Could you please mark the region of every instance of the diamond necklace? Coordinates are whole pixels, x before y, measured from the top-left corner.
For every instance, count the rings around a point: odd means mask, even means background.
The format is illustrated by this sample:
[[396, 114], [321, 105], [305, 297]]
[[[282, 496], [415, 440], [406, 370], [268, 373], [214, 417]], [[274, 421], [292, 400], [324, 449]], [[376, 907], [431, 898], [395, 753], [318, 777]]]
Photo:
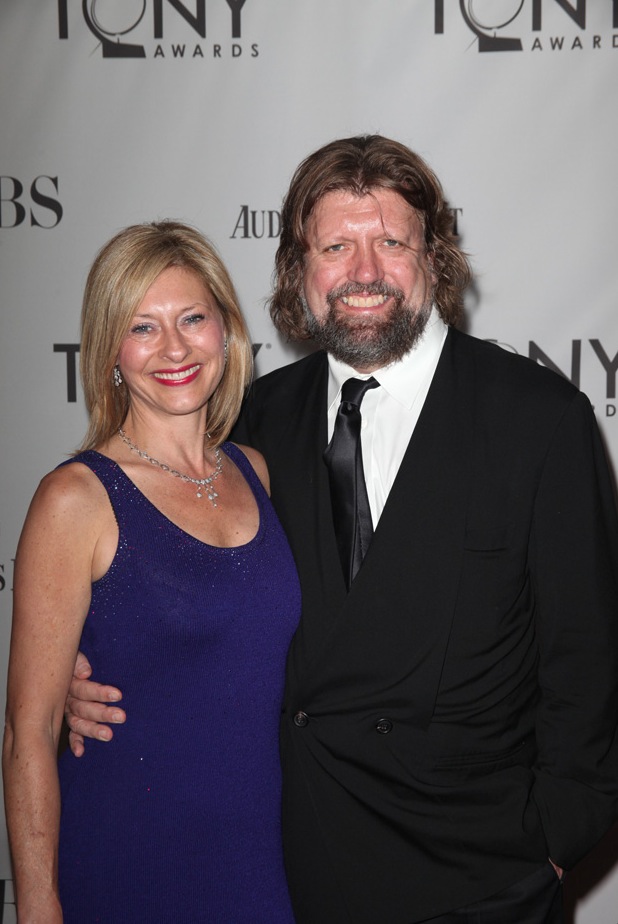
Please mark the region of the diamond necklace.
[[213, 486], [213, 483], [221, 473], [223, 468], [223, 457], [220, 449], [216, 448], [214, 451], [216, 466], [212, 473], [207, 478], [201, 479], [196, 479], [188, 475], [182, 473], [166, 464], [161, 462], [150, 456], [134, 444], [123, 430], [119, 427], [118, 434], [122, 441], [128, 446], [131, 451], [135, 453], [148, 462], [175, 477], [179, 478], [185, 482], [194, 484], [197, 488], [197, 498], [203, 497], [201, 489], [204, 489], [207, 497], [216, 508], [217, 506], [216, 499], [218, 495]]

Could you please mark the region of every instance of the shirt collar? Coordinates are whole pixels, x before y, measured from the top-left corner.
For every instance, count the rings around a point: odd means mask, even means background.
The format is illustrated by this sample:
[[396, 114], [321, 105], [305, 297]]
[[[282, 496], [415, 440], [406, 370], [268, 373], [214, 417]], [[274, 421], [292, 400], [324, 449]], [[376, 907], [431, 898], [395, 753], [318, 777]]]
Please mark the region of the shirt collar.
[[329, 371], [328, 398], [329, 411], [336, 401], [338, 405], [342, 385], [349, 378], [354, 377], [364, 380], [373, 376], [390, 395], [403, 406], [410, 409], [414, 403], [419, 389], [428, 376], [435, 370], [448, 330], [447, 326], [433, 307], [423, 335], [413, 348], [399, 360], [371, 373], [363, 374], [328, 354]]

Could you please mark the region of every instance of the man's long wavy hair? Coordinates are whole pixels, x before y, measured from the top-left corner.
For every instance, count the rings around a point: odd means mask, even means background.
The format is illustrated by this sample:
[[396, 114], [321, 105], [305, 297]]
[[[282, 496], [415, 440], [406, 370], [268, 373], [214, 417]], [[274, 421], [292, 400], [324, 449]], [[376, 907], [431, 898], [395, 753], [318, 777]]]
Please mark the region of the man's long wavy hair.
[[303, 300], [304, 261], [308, 248], [306, 236], [307, 223], [317, 203], [327, 194], [334, 191], [347, 191], [360, 197], [378, 189], [394, 190], [413, 208], [422, 223], [426, 251], [436, 278], [433, 296], [435, 307], [446, 324], [455, 325], [462, 319], [463, 295], [471, 279], [471, 270], [466, 257], [458, 246], [453, 229], [453, 217], [446, 201], [439, 180], [421, 158], [402, 144], [378, 135], [367, 135], [333, 141], [307, 157], [296, 170], [282, 208], [280, 241], [276, 256], [270, 311], [275, 326], [289, 340], [310, 340]]

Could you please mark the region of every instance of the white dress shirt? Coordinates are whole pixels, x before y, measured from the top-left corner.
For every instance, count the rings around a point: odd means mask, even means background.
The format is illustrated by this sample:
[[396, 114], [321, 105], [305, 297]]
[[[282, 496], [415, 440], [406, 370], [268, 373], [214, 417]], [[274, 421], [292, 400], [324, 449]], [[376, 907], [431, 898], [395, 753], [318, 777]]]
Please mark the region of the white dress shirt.
[[400, 360], [369, 374], [360, 374], [351, 367], [329, 356], [328, 413], [328, 439], [332, 437], [335, 419], [340, 402], [341, 387], [348, 378], [368, 379], [372, 374], [381, 387], [367, 390], [361, 405], [361, 441], [365, 478], [374, 528], [378, 522], [422, 409], [440, 357], [448, 329], [434, 307], [421, 340]]

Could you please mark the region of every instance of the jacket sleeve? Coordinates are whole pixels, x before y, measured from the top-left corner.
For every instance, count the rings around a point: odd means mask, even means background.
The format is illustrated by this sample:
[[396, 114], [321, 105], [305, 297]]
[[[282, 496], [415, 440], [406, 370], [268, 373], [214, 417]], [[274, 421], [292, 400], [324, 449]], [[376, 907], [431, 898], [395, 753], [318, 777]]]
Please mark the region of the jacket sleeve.
[[578, 392], [563, 415], [550, 442], [539, 481], [530, 546], [530, 569], [535, 589], [540, 697], [536, 724], [538, 756], [533, 796], [540, 812], [552, 860], [568, 869], [584, 856], [609, 828], [617, 816], [618, 790], [618, 526], [612, 481], [594, 414], [586, 397]]

